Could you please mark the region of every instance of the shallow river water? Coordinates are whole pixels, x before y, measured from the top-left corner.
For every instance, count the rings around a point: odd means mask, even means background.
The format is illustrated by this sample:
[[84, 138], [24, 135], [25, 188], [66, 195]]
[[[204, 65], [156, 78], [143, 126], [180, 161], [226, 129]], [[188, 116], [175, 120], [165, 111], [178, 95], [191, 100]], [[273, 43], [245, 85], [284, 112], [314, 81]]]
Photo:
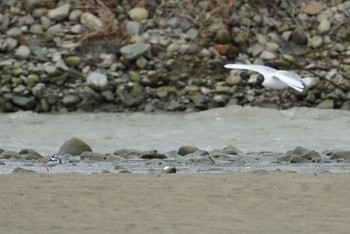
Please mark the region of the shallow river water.
[[0, 115], [0, 148], [17, 151], [27, 148], [34, 149], [43, 155], [56, 154], [64, 141], [74, 136], [80, 138], [90, 145], [95, 152], [104, 153], [113, 153], [116, 149], [129, 148], [143, 150], [157, 149], [160, 153], [178, 149], [181, 145], [192, 145], [204, 150], [220, 149], [231, 144], [244, 152], [251, 151], [255, 152], [264, 151], [283, 152], [294, 149], [298, 145], [321, 152], [325, 150], [350, 150], [350, 112], [338, 110], [323, 110], [311, 108], [295, 108], [287, 110], [278, 110], [250, 107], [230, 106], [228, 107], [193, 113], [159, 113], [155, 114], [143, 113], [76, 113], [54, 114], [39, 114], [31, 112], [19, 112]]

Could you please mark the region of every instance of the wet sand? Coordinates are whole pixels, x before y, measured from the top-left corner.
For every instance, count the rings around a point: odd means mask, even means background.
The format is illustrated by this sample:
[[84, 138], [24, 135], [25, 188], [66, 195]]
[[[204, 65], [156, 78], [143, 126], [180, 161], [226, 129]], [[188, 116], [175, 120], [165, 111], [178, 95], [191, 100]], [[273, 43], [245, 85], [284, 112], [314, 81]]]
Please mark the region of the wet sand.
[[255, 173], [245, 174], [166, 174], [159, 175], [105, 174], [86, 175], [82, 174], [44, 174], [20, 173], [16, 174], [0, 175], [0, 233], [193, 233], [348, 233], [350, 226], [349, 222], [350, 212], [350, 174], [259, 174]]

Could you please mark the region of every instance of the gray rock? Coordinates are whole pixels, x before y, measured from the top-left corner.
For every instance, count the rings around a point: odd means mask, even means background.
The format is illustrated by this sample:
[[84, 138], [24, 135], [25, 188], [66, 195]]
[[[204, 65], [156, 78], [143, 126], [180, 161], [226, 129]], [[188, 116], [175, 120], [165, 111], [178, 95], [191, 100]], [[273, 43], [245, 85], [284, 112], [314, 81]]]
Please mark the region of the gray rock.
[[5, 40], [1, 40], [0, 38], [0, 51], [10, 51], [14, 50], [17, 46], [18, 45], [18, 41], [16, 39], [12, 38], [6, 38]]
[[267, 42], [266, 45], [266, 50], [272, 52], [277, 52], [280, 48], [279, 44], [278, 44], [274, 42]]
[[228, 30], [224, 28], [220, 29], [216, 32], [214, 39], [215, 42], [222, 44], [226, 44], [230, 43], [231, 39], [231, 38], [230, 34]]
[[342, 159], [346, 161], [350, 161], [350, 151], [337, 151], [333, 153], [330, 158], [331, 160], [335, 160]]
[[298, 155], [292, 154], [293, 153], [289, 153], [279, 158], [280, 161], [283, 161], [291, 163], [310, 163], [310, 161]]
[[110, 90], [105, 90], [100, 93], [103, 98], [107, 101], [111, 101], [110, 102], [114, 100], [115, 98], [115, 93]]
[[132, 21], [128, 21], [126, 24], [126, 29], [129, 34], [134, 35], [140, 35], [144, 32], [144, 28], [142, 24], [140, 22]]
[[148, 18], [149, 14], [148, 10], [144, 8], [135, 8], [131, 9], [128, 13], [128, 14], [131, 20], [140, 22], [141, 21], [142, 21]]
[[228, 146], [224, 148], [221, 150], [219, 151], [225, 154], [234, 155], [242, 154], [242, 151], [241, 151], [235, 147], [231, 145], [229, 146]]
[[29, 57], [31, 52], [30, 48], [24, 45], [22, 45], [18, 47], [15, 52], [15, 56], [16, 58], [21, 60], [25, 60]]
[[106, 75], [98, 72], [91, 72], [87, 77], [87, 84], [88, 84], [95, 88], [104, 89], [108, 84], [108, 79]]
[[139, 158], [146, 159], [163, 159], [167, 158], [167, 156], [163, 154], [161, 154], [156, 151], [152, 151], [150, 152], [146, 152], [140, 156], [139, 157]]
[[35, 8], [43, 7], [45, 6], [45, 2], [41, 0], [26, 0], [24, 1], [23, 2], [24, 6], [27, 11], [30, 11], [34, 9]]
[[321, 157], [319, 153], [313, 150], [308, 149], [300, 146], [299, 146], [295, 148], [293, 152], [294, 154], [311, 161], [312, 162], [319, 162], [321, 161]]
[[190, 28], [186, 33], [186, 34], [189, 38], [189, 39], [193, 40], [197, 38], [198, 36], [198, 30], [194, 28]]
[[110, 155], [106, 155], [106, 161], [110, 162], [114, 162], [125, 161], [126, 159], [121, 157], [117, 155], [109, 154]]
[[97, 153], [89, 151], [85, 151], [80, 154], [81, 160], [86, 160], [86, 159], [94, 161], [105, 161], [106, 159], [106, 155], [99, 153]]
[[103, 26], [103, 22], [96, 16], [88, 12], [86, 12], [81, 15], [80, 21], [82, 25], [91, 30], [97, 30]]
[[301, 45], [305, 45], [307, 42], [307, 38], [305, 34], [302, 30], [298, 29], [297, 29], [293, 31], [291, 35], [290, 39], [297, 44]]
[[28, 89], [23, 85], [21, 84], [19, 85], [13, 89], [13, 93], [18, 94], [22, 94]]
[[21, 96], [15, 95], [12, 98], [12, 102], [18, 106], [26, 110], [32, 110], [36, 107], [36, 103], [35, 102], [32, 98], [28, 97]]
[[[70, 163], [79, 163], [81, 161], [81, 157], [79, 156], [66, 155], [64, 155], [69, 157], [63, 157]], [[83, 153], [85, 153], [84, 151]]]
[[350, 101], [345, 101], [342, 106], [341, 109], [344, 110], [350, 110]]
[[140, 57], [136, 60], [136, 64], [139, 68], [144, 69], [147, 65], [147, 59], [142, 56]]
[[41, 154], [36, 151], [32, 149], [24, 149], [20, 151], [19, 150], [19, 154], [27, 160], [42, 160], [44, 158]]
[[72, 21], [79, 21], [80, 18], [83, 13], [80, 9], [74, 9], [76, 10], [72, 10], [69, 15], [69, 20]]
[[26, 169], [20, 167], [16, 167], [12, 172], [13, 173], [35, 173], [35, 171]]
[[183, 109], [183, 107], [179, 101], [175, 100], [171, 100], [166, 106], [166, 109], [169, 111], [175, 111]]
[[231, 86], [234, 86], [240, 83], [241, 81], [241, 76], [234, 72], [230, 72], [229, 76], [227, 77], [225, 81], [226, 83], [227, 84]]
[[167, 21], [167, 25], [168, 25], [173, 28], [179, 28], [184, 32], [188, 31], [192, 26], [191, 22], [186, 19], [185, 17], [180, 17], [176, 16], [171, 18]]
[[0, 159], [11, 159], [11, 158], [15, 159], [19, 159], [20, 160], [24, 158], [21, 155], [14, 151], [5, 151], [7, 150], [3, 151], [0, 155]]
[[117, 155], [123, 158], [129, 159], [132, 158], [141, 157], [143, 155], [155, 155], [157, 154], [157, 150], [143, 151], [131, 149], [119, 149], [114, 151], [114, 155]]
[[108, 68], [112, 65], [115, 60], [115, 55], [111, 54], [102, 54], [101, 53], [100, 58], [104, 60], [96, 65], [98, 66], [96, 67], [103, 68]]
[[63, 105], [67, 106], [68, 107], [74, 106], [75, 105], [79, 103], [80, 99], [77, 95], [70, 94], [72, 95], [67, 95], [63, 97], [62, 101]]
[[323, 11], [323, 10], [325, 7], [324, 3], [315, 1], [311, 1], [308, 3], [306, 3], [301, 6], [300, 11], [310, 15], [316, 15]]
[[316, 108], [323, 109], [333, 109], [334, 107], [334, 100], [332, 99], [327, 99], [323, 101], [316, 106]]
[[260, 57], [261, 59], [268, 60], [276, 59], [277, 57], [275, 53], [265, 50], [260, 54], [259, 58]]
[[22, 34], [22, 30], [20, 28], [16, 27], [9, 29], [6, 33], [7, 36], [12, 37], [17, 37], [21, 35]]
[[136, 43], [128, 45], [122, 47], [120, 50], [121, 54], [128, 60], [132, 60], [136, 59], [141, 56], [151, 57], [150, 45], [146, 43]]
[[321, 21], [318, 27], [317, 26], [317, 31], [322, 34], [326, 33], [330, 30], [331, 24], [331, 23], [328, 19], [325, 19], [321, 20]]
[[317, 35], [311, 38], [310, 39], [308, 42], [308, 44], [310, 47], [317, 48], [321, 47], [323, 44], [323, 37], [319, 35]]
[[178, 150], [178, 152], [177, 153], [182, 156], [183, 156], [194, 153], [195, 151], [200, 150], [196, 147], [192, 146], [181, 146]]
[[52, 26], [51, 26], [47, 29], [47, 33], [50, 34], [60, 36], [64, 34], [64, 30], [63, 25], [59, 23], [60, 24], [56, 24]]
[[43, 28], [41, 24], [32, 24], [29, 29], [29, 32], [33, 34], [43, 34], [44, 32]]
[[254, 57], [258, 56], [260, 54], [264, 51], [265, 47], [259, 43], [257, 43], [251, 46], [247, 49], [247, 52], [253, 56]]
[[61, 21], [67, 18], [69, 14], [70, 10], [70, 5], [71, 4], [67, 3], [49, 11], [48, 13], [48, 17], [53, 20], [56, 21]]
[[194, 94], [190, 96], [190, 100], [193, 102], [195, 106], [200, 108], [203, 107], [204, 109], [205, 105], [206, 97], [204, 95], [200, 94]]
[[61, 156], [65, 154], [73, 155], [74, 156], [79, 155], [84, 152], [87, 151], [93, 152], [90, 146], [79, 138], [74, 137], [64, 142], [62, 146], [60, 148], [58, 152], [58, 156]]

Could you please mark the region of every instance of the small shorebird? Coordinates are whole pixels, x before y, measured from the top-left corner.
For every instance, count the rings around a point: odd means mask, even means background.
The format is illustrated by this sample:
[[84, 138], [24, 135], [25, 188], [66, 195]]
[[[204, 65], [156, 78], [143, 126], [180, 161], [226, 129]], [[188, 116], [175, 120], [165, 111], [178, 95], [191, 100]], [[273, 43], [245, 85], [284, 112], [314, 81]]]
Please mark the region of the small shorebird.
[[261, 85], [266, 88], [273, 89], [283, 89], [289, 87], [291, 87], [300, 92], [303, 92], [305, 88], [312, 86], [316, 81], [316, 79], [307, 77], [305, 78], [300, 77], [299, 75], [293, 72], [282, 70], [277, 70], [273, 68], [267, 66], [250, 64], [226, 64], [224, 68], [233, 69], [242, 69], [254, 71], [259, 73], [262, 75], [257, 78], [255, 85]]
[[54, 156], [53, 154], [45, 164], [44, 162], [44, 166], [46, 167], [48, 172], [49, 172], [51, 168], [51, 172], [52, 171], [52, 167], [54, 167], [58, 165], [63, 163], [63, 161], [56, 155], [58, 154], [54, 154]]

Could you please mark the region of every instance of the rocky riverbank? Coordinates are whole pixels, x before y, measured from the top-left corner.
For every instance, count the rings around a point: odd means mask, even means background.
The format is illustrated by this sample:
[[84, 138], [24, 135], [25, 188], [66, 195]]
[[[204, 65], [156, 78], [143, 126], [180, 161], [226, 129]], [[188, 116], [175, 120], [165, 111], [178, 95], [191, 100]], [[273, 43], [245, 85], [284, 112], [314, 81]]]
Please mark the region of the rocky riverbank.
[[104, 4], [99, 1], [77, 1], [5, 0], [0, 5], [0, 112], [10, 112], [21, 110], [31, 110], [39, 112], [94, 111], [186, 111], [201, 110], [234, 104], [263, 106], [275, 108], [279, 102], [276, 93], [250, 88], [257, 75], [240, 71], [225, 71], [223, 65], [228, 62], [265, 64], [281, 69], [295, 70], [303, 75], [319, 78], [318, 84], [304, 93], [290, 92], [290, 102], [283, 103], [282, 107], [301, 106], [350, 109], [350, 42], [349, 18], [350, 2], [342, 0], [288, 3], [278, 0], [267, 3], [256, 1], [226, 1], [214, 4], [204, 1], [174, 1], [162, 2], [155, 0], [131, 1], [108, 1]]
[[[209, 151], [192, 146], [183, 146], [168, 152], [159, 152], [156, 150], [143, 151], [135, 149], [118, 149], [113, 152], [104, 154], [99, 152], [94, 152], [90, 146], [79, 138], [71, 138], [63, 143], [57, 154], [63, 163], [53, 168], [53, 172], [66, 173], [140, 173], [144, 174], [163, 173], [213, 173], [246, 172], [274, 173], [283, 172], [314, 173], [349, 173], [350, 151], [343, 151], [327, 150], [320, 152], [299, 146], [294, 149], [283, 152], [262, 151], [260, 152], [243, 152], [233, 146], [228, 146], [222, 149], [213, 150]], [[4, 150], [0, 150], [0, 174], [6, 173], [27, 172], [36, 172], [43, 173], [51, 170], [46, 170], [46, 163], [49, 156], [44, 156], [32, 149], [24, 149], [17, 152]]]

